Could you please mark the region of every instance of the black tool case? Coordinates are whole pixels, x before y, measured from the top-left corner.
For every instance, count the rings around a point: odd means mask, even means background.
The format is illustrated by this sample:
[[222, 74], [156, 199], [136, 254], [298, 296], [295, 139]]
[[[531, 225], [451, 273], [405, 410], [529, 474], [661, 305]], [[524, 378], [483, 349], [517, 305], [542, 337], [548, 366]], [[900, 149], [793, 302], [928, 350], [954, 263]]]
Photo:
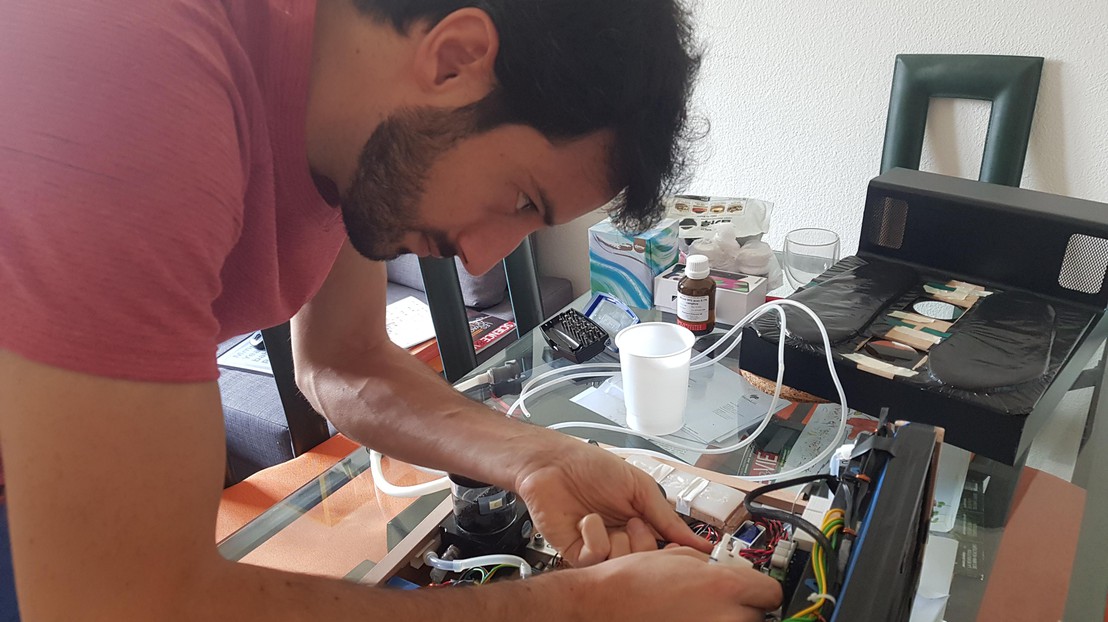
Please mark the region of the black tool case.
[[[944, 427], [948, 443], [1015, 465], [1108, 333], [1108, 205], [1083, 200], [904, 169], [894, 169], [870, 181], [857, 256], [847, 257], [789, 297], [810, 306], [827, 326], [835, 361], [850, 407], [873, 415], [888, 405], [893, 417]], [[824, 350], [816, 325], [797, 309], [787, 311], [785, 385], [837, 402], [837, 394], [826, 370]], [[743, 330], [740, 366], [765, 378], [775, 378], [780, 327], [776, 314], [767, 314]], [[916, 321], [917, 303], [968, 295], [974, 302], [955, 319], [928, 330]], [[914, 338], [942, 339], [915, 358], [895, 359], [903, 333], [890, 333], [899, 325]]]

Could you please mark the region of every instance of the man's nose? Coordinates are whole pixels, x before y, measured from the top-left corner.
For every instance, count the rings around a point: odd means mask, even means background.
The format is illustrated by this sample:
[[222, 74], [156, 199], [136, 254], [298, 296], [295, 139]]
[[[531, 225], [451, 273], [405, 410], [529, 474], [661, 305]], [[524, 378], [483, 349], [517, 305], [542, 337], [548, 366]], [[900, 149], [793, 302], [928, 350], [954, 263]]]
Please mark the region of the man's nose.
[[457, 243], [465, 260], [465, 269], [473, 275], [481, 275], [492, 269], [503, 259], [518, 247], [525, 236], [531, 233], [530, 229], [515, 227], [484, 227], [479, 231], [461, 235], [457, 238]]

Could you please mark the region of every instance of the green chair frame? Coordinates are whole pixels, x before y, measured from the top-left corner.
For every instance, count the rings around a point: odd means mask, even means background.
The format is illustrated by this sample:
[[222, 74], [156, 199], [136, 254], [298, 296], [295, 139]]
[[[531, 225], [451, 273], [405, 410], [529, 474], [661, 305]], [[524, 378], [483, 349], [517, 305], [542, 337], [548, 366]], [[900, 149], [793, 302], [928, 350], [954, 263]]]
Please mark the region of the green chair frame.
[[[420, 258], [420, 266], [446, 379], [453, 384], [476, 367], [477, 362], [457, 273], [456, 262], [452, 259]], [[520, 245], [503, 261], [513, 313], [515, 317], [517, 336], [521, 337], [538, 326], [544, 320], [536, 266], [530, 238], [524, 238]]]
[[979, 55], [925, 55], [903, 54], [896, 57], [881, 166], [881, 172], [898, 167], [919, 170], [930, 98], [955, 98], [992, 101], [992, 106], [979, 178], [982, 182], [1018, 187], [1021, 181], [1039, 87], [1044, 59], [1039, 57]]

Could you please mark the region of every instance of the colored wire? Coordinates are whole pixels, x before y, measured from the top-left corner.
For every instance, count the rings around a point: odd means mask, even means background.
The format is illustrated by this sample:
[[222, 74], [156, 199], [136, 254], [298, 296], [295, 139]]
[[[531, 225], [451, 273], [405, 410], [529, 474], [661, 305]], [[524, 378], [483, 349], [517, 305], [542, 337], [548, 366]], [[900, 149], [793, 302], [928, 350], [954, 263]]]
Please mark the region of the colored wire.
[[[838, 534], [842, 531], [844, 524], [843, 518], [844, 510], [835, 508], [825, 514], [821, 532], [830, 540], [832, 545], [829, 549], [833, 553], [837, 550], [839, 539]], [[827, 560], [828, 550], [817, 544], [813, 549], [813, 556], [812, 567], [817, 582], [818, 594], [828, 594], [828, 584], [826, 578], [828, 565]], [[813, 620], [821, 616], [821, 612], [828, 599], [818, 598], [814, 604], [792, 616], [787, 620]], [[837, 561], [832, 560], [832, 567], [837, 568]]]
[[[828, 549], [832, 548], [830, 541], [822, 531], [813, 524], [794, 514], [759, 504], [755, 504], [755, 500], [768, 493], [790, 487], [799, 484], [820, 481], [838, 481], [836, 477], [828, 474], [818, 474], [782, 481], [760, 487], [749, 493], [744, 500], [744, 505], [749, 513], [756, 517], [778, 520], [792, 525], [804, 531], [816, 541], [817, 545]], [[832, 565], [829, 584], [835, 585], [837, 577], [837, 565]]]
[[[463, 580], [471, 580], [469, 579], [477, 580], [479, 583], [484, 581], [488, 577], [489, 573], [488, 571], [481, 567], [476, 567], [478, 568], [473, 568], [466, 572], [462, 577]], [[476, 579], [470, 576], [473, 573], [480, 573], [480, 580]]]
[[504, 568], [509, 568], [514, 566], [501, 564], [492, 568], [488, 573], [484, 579], [479, 583], [483, 584], [488, 583], [498, 571]]
[[758, 549], [752, 548], [744, 549], [739, 552], [740, 556], [758, 564], [765, 564], [771, 559], [777, 545], [782, 541], [788, 539], [788, 535], [781, 521], [758, 518], [753, 522], [766, 528], [767, 539], [764, 547]]

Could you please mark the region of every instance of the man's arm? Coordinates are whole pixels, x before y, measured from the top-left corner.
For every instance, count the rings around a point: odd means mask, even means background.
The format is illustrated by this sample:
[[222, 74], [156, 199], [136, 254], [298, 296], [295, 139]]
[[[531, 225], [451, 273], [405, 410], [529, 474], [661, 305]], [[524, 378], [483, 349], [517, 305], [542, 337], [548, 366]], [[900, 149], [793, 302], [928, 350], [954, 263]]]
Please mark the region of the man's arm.
[[[293, 318], [292, 335], [298, 385], [315, 407], [351, 438], [401, 460], [461, 474], [520, 492], [545, 536], [572, 562], [595, 563], [614, 553], [629, 552], [626, 544], [644, 541], [624, 532], [631, 518], [641, 518], [669, 541], [707, 550], [711, 545], [693, 534], [670, 508], [651, 478], [612, 455], [561, 434], [510, 419], [460, 395], [413, 356], [389, 341], [385, 329], [385, 270], [383, 264], [367, 261], [346, 243], [320, 292]], [[598, 514], [613, 533], [613, 542], [586, 546], [582, 535], [585, 515]]]
[[[215, 383], [163, 384], [111, 380], [44, 366], [0, 349], [0, 448], [4, 460], [17, 590], [22, 619], [31, 622], [42, 620], [355, 620], [388, 619], [398, 622], [440, 619], [446, 611], [457, 621], [616, 619], [623, 612], [645, 621], [675, 619], [692, 607], [743, 614], [746, 620], [762, 620], [761, 608], [772, 607], [780, 592], [752, 573], [739, 574], [674, 551], [648, 555], [636, 563], [559, 572], [525, 581], [510, 581], [476, 590], [386, 590], [229, 562], [218, 556], [213, 537], [225, 456], [218, 390]], [[635, 586], [657, 596], [657, 606], [646, 607]]]
[[292, 337], [298, 385], [314, 406], [348, 436], [395, 458], [468, 476], [511, 489], [517, 485], [514, 476], [534, 461], [570, 442], [564, 436], [512, 421], [454, 391], [438, 374], [389, 340], [385, 328], [385, 264], [364, 259], [347, 243], [340, 253], [330, 275], [316, 296], [292, 319]]
[[482, 611], [486, 615], [524, 615], [524, 604], [555, 607], [539, 600], [554, 595], [529, 590], [512, 594], [519, 604], [507, 605], [468, 599], [465, 607], [458, 606], [462, 591], [413, 595], [232, 563], [218, 556], [213, 539], [225, 454], [219, 394], [215, 383], [161, 384], [112, 380], [51, 368], [0, 350], [0, 394], [5, 398], [0, 413], [0, 439], [8, 488], [10, 524], [20, 608], [24, 621], [84, 618], [94, 620], [302, 619], [308, 614], [328, 620], [367, 619], [387, 613], [394, 620], [429, 620], [446, 607], [458, 613]]

